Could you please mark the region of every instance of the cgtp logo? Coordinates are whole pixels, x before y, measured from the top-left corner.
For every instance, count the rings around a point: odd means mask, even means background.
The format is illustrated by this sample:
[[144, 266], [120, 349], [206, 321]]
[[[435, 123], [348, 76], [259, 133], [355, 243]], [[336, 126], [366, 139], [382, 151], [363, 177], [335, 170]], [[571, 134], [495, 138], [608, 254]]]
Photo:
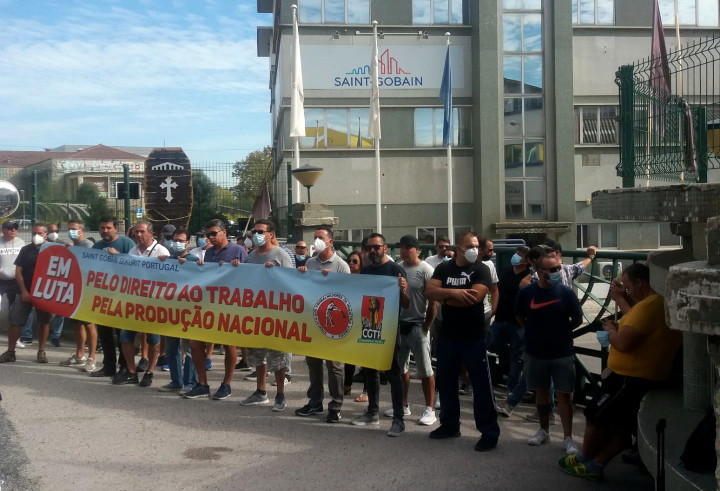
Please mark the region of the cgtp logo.
[[360, 343], [371, 343], [384, 344], [385, 341], [382, 337], [382, 326], [384, 307], [384, 297], [368, 296], [363, 296], [362, 311], [362, 325], [361, 338], [357, 340]]
[[349, 306], [350, 302], [344, 295], [337, 293], [328, 293], [320, 298], [313, 307], [313, 313], [315, 322], [319, 329], [328, 337], [332, 339], [340, 339], [346, 336], [352, 327], [352, 311]]

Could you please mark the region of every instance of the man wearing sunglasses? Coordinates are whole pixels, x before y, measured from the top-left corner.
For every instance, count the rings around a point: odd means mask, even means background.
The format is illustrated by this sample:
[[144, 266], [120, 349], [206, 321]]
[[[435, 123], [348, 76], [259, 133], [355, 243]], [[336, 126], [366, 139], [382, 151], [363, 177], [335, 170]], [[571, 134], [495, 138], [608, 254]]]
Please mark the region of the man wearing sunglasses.
[[435, 245], [436, 255], [430, 256], [424, 260], [434, 269], [445, 259], [446, 255], [446, 251], [450, 250], [451, 245], [449, 239], [446, 235], [439, 235]]
[[307, 243], [303, 241], [299, 241], [295, 246], [295, 254], [294, 252], [296, 267], [299, 268], [305, 265], [308, 259], [308, 248]]
[[551, 380], [554, 385], [555, 395], [558, 400], [558, 411], [563, 427], [565, 452], [572, 455], [578, 451], [577, 445], [572, 439], [572, 420], [573, 414], [572, 397], [575, 387], [575, 372], [573, 338], [572, 333], [575, 328], [581, 325], [583, 317], [581, 307], [577, 297], [571, 289], [562, 284], [562, 264], [554, 254], [550, 253], [539, 258], [536, 262], [538, 281], [520, 289], [517, 295], [515, 307], [515, 314], [519, 324], [525, 328], [525, 361], [524, 370], [526, 377], [527, 389], [535, 391], [537, 410], [540, 422], [540, 429], [528, 441], [528, 445], [537, 446], [550, 442], [549, 425], [551, 406]]
[[[207, 263], [217, 263], [221, 265], [225, 263], [246, 262], [247, 254], [244, 248], [234, 243], [229, 242], [225, 225], [222, 220], [214, 219], [206, 223], [205, 234], [211, 246], [205, 252], [204, 260], [196, 262], [200, 265]], [[190, 399], [209, 397], [210, 393], [206, 369], [207, 359], [206, 342], [191, 340], [190, 344], [193, 362], [197, 372], [197, 385], [189, 391], [184, 393], [183, 397]], [[219, 388], [213, 396], [213, 400], [222, 400], [228, 398], [232, 394], [231, 383], [237, 361], [237, 347], [225, 345], [225, 368], [223, 380]]]
[[440, 263], [424, 290], [427, 300], [441, 302], [443, 321], [439, 334], [437, 350], [437, 384], [441, 401], [440, 427], [430, 432], [430, 438], [435, 439], [460, 437], [460, 410], [457, 374], [464, 363], [474, 388], [473, 405], [475, 425], [482, 435], [474, 449], [478, 451], [490, 451], [496, 447], [500, 434], [492, 387], [490, 383], [485, 340], [485, 322], [483, 302], [492, 285], [490, 270], [479, 260], [479, 240], [473, 232], [462, 232], [457, 239], [457, 253], [452, 261]]

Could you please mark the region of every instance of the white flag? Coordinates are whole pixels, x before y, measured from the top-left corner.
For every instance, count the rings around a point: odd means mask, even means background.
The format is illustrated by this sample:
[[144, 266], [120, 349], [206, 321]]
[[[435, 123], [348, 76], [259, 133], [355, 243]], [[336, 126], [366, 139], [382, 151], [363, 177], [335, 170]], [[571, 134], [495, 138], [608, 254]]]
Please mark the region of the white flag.
[[297, 9], [293, 9], [294, 13], [293, 18], [293, 36], [294, 40], [293, 51], [293, 66], [291, 82], [292, 82], [291, 103], [291, 112], [290, 137], [302, 137], [306, 136], [305, 127], [305, 120], [303, 102], [304, 104], [304, 96], [300, 50], [297, 16]]
[[369, 114], [369, 130], [368, 134], [370, 138], [381, 139], [380, 108], [379, 80], [378, 55], [377, 28], [377, 23], [374, 22], [373, 28], [374, 30], [374, 43], [371, 64], [371, 76], [372, 90]]

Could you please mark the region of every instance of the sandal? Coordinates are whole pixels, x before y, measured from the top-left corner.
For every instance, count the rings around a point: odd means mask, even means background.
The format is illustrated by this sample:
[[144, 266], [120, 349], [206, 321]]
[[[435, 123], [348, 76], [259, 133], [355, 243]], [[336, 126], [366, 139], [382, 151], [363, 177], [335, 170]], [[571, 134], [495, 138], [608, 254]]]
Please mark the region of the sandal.
[[368, 402], [368, 397], [367, 392], [362, 392], [361, 395], [356, 398], [355, 397], [355, 402]]

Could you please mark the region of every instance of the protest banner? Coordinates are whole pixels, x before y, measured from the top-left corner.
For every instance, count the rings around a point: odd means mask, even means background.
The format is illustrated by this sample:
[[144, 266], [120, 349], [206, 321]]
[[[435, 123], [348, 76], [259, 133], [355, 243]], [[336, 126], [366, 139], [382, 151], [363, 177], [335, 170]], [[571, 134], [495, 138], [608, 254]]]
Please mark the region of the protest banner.
[[399, 307], [399, 290], [396, 278], [368, 275], [331, 274], [323, 275], [315, 270], [301, 273], [294, 269], [248, 264], [239, 265], [208, 263], [201, 265], [191, 262], [180, 263], [176, 260], [139, 257], [77, 247], [52, 246], [40, 251], [30, 292], [33, 305], [39, 309], [62, 316], [119, 328], [243, 347], [263, 347], [384, 370], [390, 368], [396, 336]]

